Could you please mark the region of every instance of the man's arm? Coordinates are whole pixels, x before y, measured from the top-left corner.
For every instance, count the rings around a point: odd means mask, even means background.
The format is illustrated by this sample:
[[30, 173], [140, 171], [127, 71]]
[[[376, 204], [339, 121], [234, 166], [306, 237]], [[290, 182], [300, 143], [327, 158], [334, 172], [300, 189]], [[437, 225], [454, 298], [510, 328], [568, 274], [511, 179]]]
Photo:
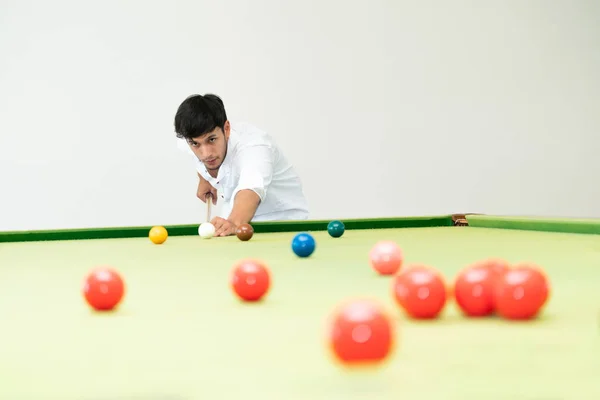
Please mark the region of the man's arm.
[[206, 203], [206, 196], [210, 193], [212, 196], [212, 203], [216, 205], [217, 199], [217, 192], [215, 188], [205, 179], [203, 177], [200, 173], [198, 173], [199, 181], [197, 192], [197, 197], [202, 201]]
[[259, 205], [261, 200], [257, 193], [250, 189], [242, 189], [236, 195], [234, 201], [234, 206], [231, 213], [227, 219], [236, 227], [242, 224], [249, 223], [252, 219]]
[[271, 183], [273, 172], [273, 156], [271, 148], [267, 145], [254, 145], [243, 150], [238, 156], [238, 160], [240, 168], [240, 178], [237, 186], [233, 194], [234, 202], [232, 210], [226, 221], [218, 221], [218, 226], [215, 225], [216, 229], [215, 236], [220, 236], [234, 234], [237, 227], [242, 224], [250, 222], [254, 216], [258, 207], [267, 194], [268, 187]]
[[215, 227], [215, 236], [226, 236], [235, 234], [237, 227], [251, 221], [260, 203], [261, 199], [255, 191], [250, 189], [241, 189], [235, 195], [233, 208], [227, 219], [216, 217], [211, 221]]

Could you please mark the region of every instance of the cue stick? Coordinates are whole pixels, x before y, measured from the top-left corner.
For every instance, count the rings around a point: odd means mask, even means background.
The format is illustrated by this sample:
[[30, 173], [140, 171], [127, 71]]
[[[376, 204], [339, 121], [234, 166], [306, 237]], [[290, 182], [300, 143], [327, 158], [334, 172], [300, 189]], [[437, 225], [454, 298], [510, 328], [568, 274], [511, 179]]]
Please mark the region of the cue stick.
[[207, 217], [206, 222], [210, 222], [211, 207], [212, 201], [212, 195], [213, 194], [209, 193], [206, 195], [207, 207]]

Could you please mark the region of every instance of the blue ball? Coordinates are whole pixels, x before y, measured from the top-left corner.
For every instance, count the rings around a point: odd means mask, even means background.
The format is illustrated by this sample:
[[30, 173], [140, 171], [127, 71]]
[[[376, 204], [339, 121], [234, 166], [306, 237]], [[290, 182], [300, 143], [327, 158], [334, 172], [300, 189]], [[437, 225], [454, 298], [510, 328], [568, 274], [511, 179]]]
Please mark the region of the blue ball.
[[292, 249], [297, 256], [302, 257], [308, 257], [314, 252], [316, 244], [313, 236], [308, 233], [299, 233], [293, 238], [292, 243]]
[[338, 220], [333, 220], [335, 221], [331, 221], [328, 225], [328, 233], [329, 233], [331, 237], [338, 238], [342, 236], [344, 234], [345, 230], [345, 226], [342, 222]]

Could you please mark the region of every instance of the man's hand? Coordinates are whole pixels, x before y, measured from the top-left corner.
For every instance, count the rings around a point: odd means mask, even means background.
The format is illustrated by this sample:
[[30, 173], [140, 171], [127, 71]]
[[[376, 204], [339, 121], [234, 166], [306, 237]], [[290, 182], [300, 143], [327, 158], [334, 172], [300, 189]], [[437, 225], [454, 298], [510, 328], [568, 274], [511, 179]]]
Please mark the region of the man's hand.
[[198, 173], [199, 178], [199, 182], [197, 192], [197, 197], [202, 201], [206, 203], [207, 195], [212, 195], [212, 201], [213, 205], [216, 205], [217, 199], [217, 190], [206, 180]]
[[230, 221], [220, 217], [215, 217], [211, 220], [211, 224], [215, 227], [215, 232], [214, 236], [217, 237], [221, 236], [221, 237], [235, 234], [237, 227], [235, 224]]
[[234, 235], [238, 226], [244, 223], [249, 223], [253, 216], [260, 202], [260, 199], [256, 193], [250, 190], [242, 190], [236, 195], [233, 209], [227, 220], [220, 217], [213, 218], [211, 222], [215, 228], [214, 237]]

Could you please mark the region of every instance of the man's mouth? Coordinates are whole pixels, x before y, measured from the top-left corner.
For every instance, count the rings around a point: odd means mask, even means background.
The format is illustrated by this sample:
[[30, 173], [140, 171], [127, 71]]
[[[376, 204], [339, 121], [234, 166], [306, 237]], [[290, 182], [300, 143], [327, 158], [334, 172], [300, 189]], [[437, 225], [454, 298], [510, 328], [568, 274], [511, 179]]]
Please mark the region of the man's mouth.
[[217, 159], [215, 158], [211, 159], [209, 159], [204, 162], [208, 164], [210, 164], [211, 165], [216, 163]]

